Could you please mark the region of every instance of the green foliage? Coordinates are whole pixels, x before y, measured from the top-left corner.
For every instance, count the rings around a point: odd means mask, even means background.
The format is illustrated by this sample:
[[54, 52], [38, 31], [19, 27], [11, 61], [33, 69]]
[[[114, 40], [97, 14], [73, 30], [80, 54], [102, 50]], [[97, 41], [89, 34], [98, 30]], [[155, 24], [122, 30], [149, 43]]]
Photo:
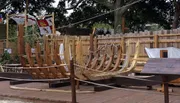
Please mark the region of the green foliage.
[[16, 43], [17, 41], [17, 33], [18, 29], [17, 31], [17, 25], [9, 24], [9, 39], [10, 37], [9, 41], [12, 42]]
[[[174, 10], [173, 4], [172, 2], [168, 2], [167, 0], [144, 0], [132, 6], [126, 10], [123, 14], [126, 20], [125, 22], [126, 27], [129, 28], [129, 31], [138, 31], [145, 30], [146, 26], [146, 24], [150, 24], [154, 23], [158, 24], [165, 29], [170, 29], [171, 21], [172, 23], [172, 18], [174, 13], [173, 8]], [[115, 3], [118, 0], [110, 0], [112, 1], [106, 0], [87, 0], [89, 1], [84, 1], [75, 8], [73, 8], [73, 12], [74, 11], [68, 18], [68, 23], [72, 23], [84, 20], [88, 18], [90, 18], [103, 13], [107, 13], [109, 10], [113, 10], [114, 9], [115, 5], [112, 9], [107, 6], [108, 2], [109, 2], [114, 5]], [[81, 23], [73, 26], [77, 27], [87, 27], [91, 28], [92, 27], [97, 23], [102, 23], [112, 25], [110, 26], [114, 27], [114, 12], [91, 20], [89, 20], [86, 22]], [[69, 0], [70, 3], [68, 4], [72, 6], [76, 4], [78, 2], [75, 0]], [[130, 0], [119, 0], [122, 2], [126, 3], [122, 5], [124, 5], [128, 4], [128, 1]], [[65, 2], [67, 0], [60, 0]], [[102, 3], [99, 2], [104, 2], [104, 6]], [[65, 8], [65, 7], [66, 6], [62, 7]], [[121, 18], [120, 15], [119, 18]], [[98, 2], [93, 2], [96, 1]]]
[[95, 23], [93, 26], [93, 28], [101, 28], [112, 29], [113, 27], [111, 25], [103, 23]]
[[[5, 11], [6, 12], [10, 13], [11, 14], [21, 13], [24, 12], [26, 5], [26, 0], [1, 0], [0, 3], [0, 5], [8, 4], [10, 4], [3, 8]], [[41, 14], [42, 9], [43, 10], [47, 10], [46, 9], [53, 6], [51, 4], [55, 1], [53, 0], [27, 0], [29, 1], [28, 12], [31, 14], [35, 13], [37, 14]]]
[[30, 44], [32, 46], [34, 46], [34, 44], [38, 39], [39, 41], [40, 36], [38, 26], [36, 25], [32, 26], [28, 26], [27, 28], [25, 28], [26, 33], [25, 31], [25, 38], [24, 36], [25, 42], [26, 42]]
[[125, 14], [126, 21], [126, 25], [129, 29], [130, 27], [130, 31], [141, 31], [145, 29], [146, 28], [146, 24], [151, 24], [153, 23], [158, 24], [165, 29], [170, 29], [170, 23], [171, 17], [169, 13], [171, 12], [172, 7], [170, 3], [171, 2], [167, 2], [164, 0], [145, 0], [145, 1], [138, 4], [129, 9]]
[[12, 61], [10, 54], [6, 51], [2, 54], [0, 62], [0, 64], [4, 64], [8, 63]]
[[[172, 1], [172, 0], [144, 0], [132, 6], [129, 6], [128, 9], [122, 10], [121, 14], [120, 16], [116, 15], [115, 14], [114, 12], [85, 22], [75, 25], [72, 26], [77, 27], [82, 27], [91, 28], [95, 26], [99, 23], [107, 24], [114, 28], [114, 17], [117, 16], [120, 18], [118, 21], [121, 22], [121, 17], [124, 16], [126, 20], [125, 23], [126, 23], [126, 27], [129, 28], [129, 31], [136, 31], [145, 30], [146, 26], [146, 24], [150, 24], [154, 23], [158, 24], [165, 29], [170, 29], [170, 25], [171, 25], [174, 13], [174, 5]], [[60, 27], [66, 25], [84, 20], [88, 18], [90, 18], [100, 14], [106, 13], [111, 10], [115, 10], [115, 5], [117, 1], [122, 4], [118, 6], [121, 7], [128, 4], [133, 1], [137, 1], [136, 0], [59, 0], [59, 3], [56, 9], [51, 4], [55, 1], [53, 0], [29, 0], [29, 6], [28, 10], [31, 15], [40, 14], [44, 11], [45, 11], [49, 14], [53, 12], [55, 13], [55, 21], [56, 27]], [[11, 14], [17, 13], [24, 12], [25, 8], [25, 0], [15, 0], [11, 5], [7, 6], [6, 6], [4, 14], [8, 12]], [[1, 0], [0, 5], [7, 3], [13, 0]], [[69, 17], [65, 16], [68, 12], [68, 10], [72, 10], [73, 12]], [[83, 1], [79, 4], [78, 1]], [[114, 5], [110, 7], [108, 5]]]
[[[94, 2], [91, 0], [85, 0], [87, 1], [83, 1], [78, 7], [73, 9], [74, 11], [68, 18], [69, 23], [73, 23], [81, 21], [86, 19], [89, 18], [96, 16], [100, 14], [108, 12], [110, 9], [107, 7], [100, 4], [98, 4]], [[113, 15], [111, 14], [107, 14], [109, 15], [105, 15], [91, 20], [89, 20], [86, 22], [81, 23], [76, 25], [73, 26], [75, 27], [81, 27], [92, 28], [95, 23], [101, 23], [108, 24], [112, 26], [113, 26]]]
[[147, 24], [145, 28], [145, 30], [153, 31], [157, 31], [163, 29], [162, 27], [157, 24]]
[[0, 64], [6, 64], [15, 63], [19, 63], [19, 59], [18, 55], [13, 56], [15, 57], [10, 56], [12, 55], [10, 54], [6, 51], [3, 51], [5, 52], [1, 55]]

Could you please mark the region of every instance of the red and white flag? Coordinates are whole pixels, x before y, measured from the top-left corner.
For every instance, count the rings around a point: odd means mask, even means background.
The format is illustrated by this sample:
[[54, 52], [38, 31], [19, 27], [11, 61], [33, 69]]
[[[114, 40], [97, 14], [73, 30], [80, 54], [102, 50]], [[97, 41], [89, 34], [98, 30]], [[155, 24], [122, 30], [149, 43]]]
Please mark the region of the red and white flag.
[[[25, 24], [25, 20], [26, 18], [25, 14], [18, 14], [16, 15], [11, 17], [11, 19], [12, 19], [18, 24]], [[37, 22], [35, 17], [31, 15], [28, 14], [27, 16], [28, 20], [27, 18], [28, 22], [27, 23], [28, 26], [35, 25]]]
[[38, 24], [40, 31], [41, 35], [48, 34], [52, 34], [52, 25], [53, 25], [52, 21], [52, 17], [48, 17], [48, 18], [38, 20]]

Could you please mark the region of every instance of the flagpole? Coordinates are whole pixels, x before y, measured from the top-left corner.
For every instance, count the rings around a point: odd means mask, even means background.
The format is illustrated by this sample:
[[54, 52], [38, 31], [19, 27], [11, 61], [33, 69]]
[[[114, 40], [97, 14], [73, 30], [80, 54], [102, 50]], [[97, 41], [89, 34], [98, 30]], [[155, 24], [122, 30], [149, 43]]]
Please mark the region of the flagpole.
[[26, 4], [25, 15], [25, 36], [27, 32], [28, 17], [28, 14], [27, 16], [28, 10], [28, 0], [26, 0]]
[[9, 14], [7, 12], [6, 17], [6, 48], [8, 48], [9, 44]]
[[53, 11], [52, 16], [52, 31], [54, 36], [55, 34], [55, 22], [54, 17], [55, 19], [54, 15], [55, 16]]

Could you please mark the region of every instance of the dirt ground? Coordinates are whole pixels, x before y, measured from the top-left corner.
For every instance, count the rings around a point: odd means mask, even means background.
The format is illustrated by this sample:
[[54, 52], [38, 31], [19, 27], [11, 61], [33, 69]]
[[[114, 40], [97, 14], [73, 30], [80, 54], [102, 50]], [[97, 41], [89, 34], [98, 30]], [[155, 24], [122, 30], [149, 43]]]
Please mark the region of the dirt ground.
[[[147, 90], [143, 87], [144, 88], [136, 87], [129, 87], [129, 89], [125, 88], [117, 89], [112, 89], [100, 92], [91, 93], [79, 94], [77, 92], [77, 99], [78, 103], [164, 103], [164, 98], [163, 93], [158, 92], [155, 90], [156, 86], [155, 88], [154, 86], [154, 90]], [[71, 101], [71, 93], [54, 92], [38, 91], [18, 90], [11, 89], [9, 88], [10, 86], [8, 81], [1, 81], [0, 84], [0, 103], [70, 103]], [[180, 87], [169, 87], [174, 89], [174, 93], [170, 93], [170, 103], [180, 103]], [[25, 84], [17, 85], [15, 86], [22, 87], [29, 87], [34, 88], [32, 87], [43, 88], [47, 88], [48, 86], [48, 84], [42, 83], [29, 83]], [[18, 98], [25, 98], [23, 99], [16, 99]], [[139, 91], [134, 91], [134, 90], [138, 90]], [[12, 101], [7, 101], [7, 100], [11, 100]]]
[[18, 98], [8, 97], [0, 96], [0, 103], [58, 103], [60, 102], [47, 101], [37, 100], [23, 99]]

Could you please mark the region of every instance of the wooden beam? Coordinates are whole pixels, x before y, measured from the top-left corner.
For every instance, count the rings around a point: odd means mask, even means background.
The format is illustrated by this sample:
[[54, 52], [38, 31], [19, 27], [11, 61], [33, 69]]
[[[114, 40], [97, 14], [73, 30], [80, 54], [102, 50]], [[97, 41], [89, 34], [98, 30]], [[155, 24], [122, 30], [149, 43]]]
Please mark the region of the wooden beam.
[[6, 48], [8, 48], [9, 44], [9, 15], [7, 13], [6, 18]]
[[23, 38], [24, 34], [24, 26], [22, 25], [18, 25], [18, 52], [20, 59], [21, 64], [24, 66], [26, 65], [25, 60], [23, 57], [23, 56], [25, 53], [25, 49], [24, 40], [24, 36]]
[[154, 35], [154, 48], [158, 48], [158, 35]]

